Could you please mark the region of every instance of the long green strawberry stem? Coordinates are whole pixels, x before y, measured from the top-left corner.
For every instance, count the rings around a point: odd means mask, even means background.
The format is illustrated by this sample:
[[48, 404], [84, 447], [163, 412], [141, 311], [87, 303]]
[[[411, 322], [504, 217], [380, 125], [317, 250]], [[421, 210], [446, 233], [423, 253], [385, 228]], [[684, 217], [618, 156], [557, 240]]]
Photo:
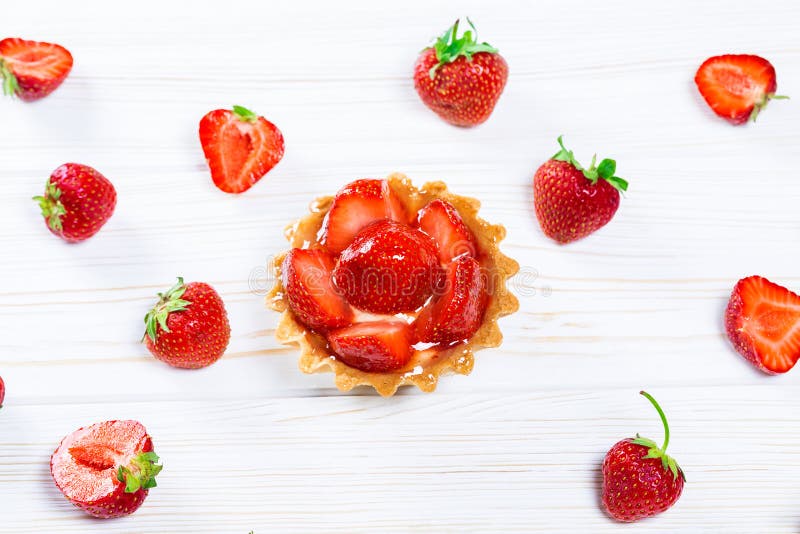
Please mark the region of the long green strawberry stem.
[[656, 409], [660, 417], [663, 424], [664, 430], [664, 435], [665, 435], [663, 444], [661, 447], [662, 454], [664, 451], [665, 453], [668, 446], [670, 437], [670, 432], [668, 422], [664, 413], [662, 409], [655, 399], [648, 393], [644, 391], [640, 391], [640, 394], [647, 398]]

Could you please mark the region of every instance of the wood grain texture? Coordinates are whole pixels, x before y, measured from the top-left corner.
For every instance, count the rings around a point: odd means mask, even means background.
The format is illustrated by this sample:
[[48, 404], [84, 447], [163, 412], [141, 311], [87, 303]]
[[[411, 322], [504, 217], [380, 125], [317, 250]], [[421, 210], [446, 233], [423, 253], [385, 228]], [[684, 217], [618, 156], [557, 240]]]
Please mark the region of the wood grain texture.
[[[674, 429], [670, 448], [688, 474], [686, 492], [672, 511], [631, 528], [644, 532], [731, 533], [788, 533], [800, 531], [798, 375], [763, 377], [733, 352], [721, 332], [721, 314], [732, 285], [741, 276], [758, 273], [799, 289], [800, 183], [796, 178], [800, 116], [795, 100], [774, 102], [755, 125], [735, 129], [712, 115], [693, 88], [694, 70], [709, 55], [731, 51], [763, 54], [776, 65], [780, 93], [800, 93], [800, 3], [778, 0], [758, 6], [742, 1], [644, 3], [632, 1], [463, 2], [458, 5], [417, 0], [393, 4], [346, 1], [183, 3], [144, 1], [130, 4], [45, 0], [3, 6], [2, 35], [57, 41], [72, 50], [76, 67], [60, 90], [37, 104], [0, 100], [0, 248], [0, 371], [9, 389], [0, 420], [0, 533], [281, 532], [613, 532], [630, 529], [605, 519], [598, 506], [599, 462], [613, 442], [637, 432], [659, 439], [658, 419], [637, 391], [649, 389], [666, 408]], [[509, 229], [503, 250], [523, 265], [512, 285], [521, 302], [520, 312], [501, 321], [506, 340], [501, 348], [479, 353], [472, 376], [444, 378], [431, 396], [408, 390], [388, 400], [364, 390], [339, 395], [329, 375], [302, 376], [296, 369], [296, 354], [272, 339], [277, 317], [263, 306], [269, 257], [285, 247], [282, 227], [305, 212], [309, 202], [356, 177], [384, 175], [403, 171], [418, 184], [441, 178], [457, 193], [482, 199], [482, 216]], [[96, 419], [136, 417], [147, 426], [166, 465], [157, 488], [136, 515], [119, 521], [93, 522], [61, 499], [48, 474], [48, 457], [63, 435]], [[420, 104], [409, 78], [416, 53], [433, 36], [466, 12], [507, 59], [512, 75], [491, 121], [474, 130], [452, 129]], [[555, 152], [559, 133], [584, 161], [594, 152], [614, 159], [632, 186], [612, 224], [585, 240], [562, 248], [543, 237], [533, 216], [530, 181], [537, 166]], [[226, 357], [208, 369], [192, 372], [169, 369], [149, 356], [141, 344], [142, 318], [155, 293], [167, 288], [178, 274], [217, 286], [229, 310], [234, 335]], [[244, 196], [226, 196], [212, 186], [197, 138], [197, 123], [206, 110], [245, 104], [279, 125], [288, 141], [285, 159]], [[120, 195], [116, 214], [96, 237], [82, 245], [66, 246], [48, 234], [30, 197], [40, 193], [51, 170], [68, 160], [93, 165], [113, 181]]]

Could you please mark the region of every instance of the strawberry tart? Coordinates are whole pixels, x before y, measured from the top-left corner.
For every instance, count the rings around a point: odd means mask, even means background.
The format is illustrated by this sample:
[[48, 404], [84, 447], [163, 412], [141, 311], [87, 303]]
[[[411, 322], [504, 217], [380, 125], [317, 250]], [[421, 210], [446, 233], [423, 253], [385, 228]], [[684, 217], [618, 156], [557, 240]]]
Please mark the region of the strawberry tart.
[[345, 391], [360, 385], [372, 386], [383, 396], [393, 395], [400, 385], [415, 385], [427, 393], [434, 390], [442, 373], [468, 374], [474, 365], [473, 351], [501, 344], [502, 336], [496, 320], [517, 310], [519, 301], [507, 290], [506, 281], [519, 270], [517, 262], [500, 253], [499, 242], [506, 236], [504, 227], [490, 224], [478, 217], [479, 201], [450, 193], [443, 182], [428, 183], [418, 190], [404, 175], [394, 174], [385, 179], [360, 179], [346, 185], [333, 197], [320, 197], [311, 206], [309, 214], [287, 228], [286, 235], [292, 249], [277, 256], [274, 265], [275, 283], [266, 300], [271, 308], [283, 314], [275, 334], [280, 342], [301, 347], [300, 369], [307, 373], [334, 371], [338, 388]]

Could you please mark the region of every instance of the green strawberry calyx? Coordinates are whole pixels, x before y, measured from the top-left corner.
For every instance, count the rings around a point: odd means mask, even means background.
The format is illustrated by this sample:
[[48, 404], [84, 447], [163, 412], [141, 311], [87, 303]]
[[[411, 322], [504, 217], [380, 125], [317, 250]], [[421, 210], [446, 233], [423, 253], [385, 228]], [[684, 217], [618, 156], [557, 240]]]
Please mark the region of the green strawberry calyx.
[[155, 306], [147, 313], [144, 320], [146, 327], [146, 335], [155, 343], [159, 326], [164, 332], [171, 332], [167, 324], [167, 320], [170, 313], [174, 312], [185, 311], [191, 302], [181, 298], [185, 292], [187, 288], [182, 277], [178, 277], [176, 284], [164, 293], [158, 293], [159, 300]]
[[760, 101], [755, 104], [749, 116], [749, 120], [755, 123], [759, 114], [767, 105], [771, 100], [783, 100], [790, 99], [790, 97], [785, 95], [777, 95], [774, 93], [766, 93]]
[[59, 232], [62, 230], [62, 223], [61, 219], [67, 212], [60, 199], [62, 194], [61, 190], [48, 179], [45, 189], [45, 194], [42, 196], [34, 196], [32, 199], [38, 203], [43, 216], [47, 221], [48, 226], [54, 231]]
[[119, 466], [116, 475], [117, 480], [125, 484], [125, 493], [134, 493], [140, 490], [148, 490], [157, 486], [156, 477], [161, 471], [163, 466], [157, 464], [159, 457], [156, 453], [151, 451], [139, 454], [131, 460], [127, 466]]
[[9, 96], [16, 95], [19, 90], [18, 81], [8, 64], [1, 56], [0, 58], [0, 77], [2, 80], [3, 94]]
[[242, 106], [234, 105], [232, 109], [233, 113], [237, 116], [238, 119], [244, 122], [254, 122], [258, 120], [259, 116], [258, 114]]
[[676, 480], [679, 475], [685, 482], [686, 478], [683, 471], [674, 459], [666, 454], [670, 436], [668, 423], [665, 414], [655, 399], [648, 393], [640, 390], [640, 394], [647, 398], [656, 409], [661, 419], [664, 429], [664, 444], [659, 448], [655, 441], [642, 437], [637, 433], [636, 438], [631, 440], [632, 443], [647, 447], [648, 451], [645, 458], [660, 458], [664, 470], [668, 469]]
[[434, 79], [437, 70], [444, 65], [452, 62], [461, 57], [466, 57], [468, 61], [471, 61], [473, 55], [480, 52], [492, 53], [493, 54], [499, 52], [496, 48], [485, 42], [479, 43], [477, 39], [477, 31], [471, 20], [466, 18], [471, 30], [466, 30], [459, 38], [458, 31], [460, 20], [458, 20], [439, 37], [436, 40], [432, 47], [438, 61], [436, 65], [429, 70], [430, 79]]
[[623, 192], [628, 190], [628, 182], [624, 179], [615, 175], [616, 169], [616, 162], [612, 159], [603, 159], [596, 167], [596, 153], [593, 157], [589, 168], [582, 167], [575, 157], [572, 151], [565, 148], [563, 141], [563, 136], [559, 136], [558, 140], [561, 150], [552, 157], [553, 160], [562, 161], [569, 163], [578, 170], [582, 172], [592, 185], [596, 184], [599, 179], [603, 179], [619, 191]]

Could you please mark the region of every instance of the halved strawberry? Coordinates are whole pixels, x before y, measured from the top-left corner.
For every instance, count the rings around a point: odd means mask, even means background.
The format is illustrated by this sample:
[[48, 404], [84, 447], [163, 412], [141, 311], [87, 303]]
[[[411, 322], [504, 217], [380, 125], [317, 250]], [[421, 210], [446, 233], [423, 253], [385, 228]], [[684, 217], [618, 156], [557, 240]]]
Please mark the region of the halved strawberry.
[[416, 334], [419, 341], [440, 344], [448, 344], [469, 339], [480, 327], [488, 300], [488, 283], [477, 260], [468, 256], [464, 255], [454, 259], [447, 268], [444, 289], [420, 314], [415, 322]]
[[249, 189], [280, 162], [284, 154], [284, 141], [281, 131], [272, 122], [241, 106], [233, 106], [233, 110], [220, 109], [209, 112], [200, 120], [199, 135], [203, 150], [211, 172], [213, 182], [221, 190], [228, 193], [240, 193]]
[[152, 440], [141, 423], [131, 420], [113, 420], [99, 423], [77, 430], [64, 438], [51, 457], [50, 466], [51, 474], [58, 488], [70, 502], [91, 515], [100, 518], [115, 518], [131, 514], [142, 505], [151, 488], [156, 487], [156, 477], [162, 469], [158, 455], [154, 452]]
[[713, 111], [719, 116], [734, 124], [742, 124], [750, 120], [755, 121], [760, 111], [773, 99], [781, 99], [787, 97], [774, 95], [777, 88], [775, 69], [769, 61], [756, 55], [737, 55], [727, 54], [709, 58], [699, 68], [694, 79], [700, 92]]
[[337, 265], [333, 272], [333, 282], [350, 304], [359, 309], [380, 314], [390, 314], [415, 310], [424, 304], [439, 283], [441, 270], [434, 244], [430, 237], [412, 227], [390, 220], [376, 221], [364, 228], [341, 254]]
[[413, 342], [411, 329], [407, 323], [400, 321], [378, 321], [360, 323], [331, 333], [328, 337], [331, 347], [337, 358], [349, 366], [367, 372], [387, 372], [399, 369], [408, 363], [413, 353], [412, 346]]
[[344, 186], [337, 194], [324, 222], [322, 242], [331, 252], [338, 254], [352, 242], [358, 232], [371, 223], [383, 219], [390, 219], [401, 222], [407, 222], [406, 212], [398, 197], [391, 188], [386, 180], [370, 179], [359, 179]]
[[800, 296], [781, 286], [759, 276], [751, 276], [738, 281], [732, 292], [725, 314], [725, 325], [727, 334], [735, 349], [759, 369], [770, 374], [784, 373], [792, 368], [800, 357]]
[[69, 73], [73, 64], [73, 59], [69, 51], [60, 45], [17, 38], [7, 38], [0, 41], [0, 77], [3, 81], [3, 92], [7, 95], [16, 95], [23, 101], [34, 101], [49, 95], [62, 83]]
[[344, 300], [333, 285], [331, 275], [336, 263], [334, 257], [323, 249], [301, 249], [295, 248], [288, 253], [282, 263], [282, 281], [290, 307], [297, 319], [309, 327], [322, 332], [346, 326], [351, 323], [353, 314], [351, 308]]
[[441, 199], [435, 199], [419, 211], [417, 222], [419, 228], [434, 239], [437, 244], [440, 260], [444, 265], [454, 258], [463, 254], [473, 257], [477, 255], [477, 247], [474, 236], [464, 222], [455, 207], [450, 203]]

